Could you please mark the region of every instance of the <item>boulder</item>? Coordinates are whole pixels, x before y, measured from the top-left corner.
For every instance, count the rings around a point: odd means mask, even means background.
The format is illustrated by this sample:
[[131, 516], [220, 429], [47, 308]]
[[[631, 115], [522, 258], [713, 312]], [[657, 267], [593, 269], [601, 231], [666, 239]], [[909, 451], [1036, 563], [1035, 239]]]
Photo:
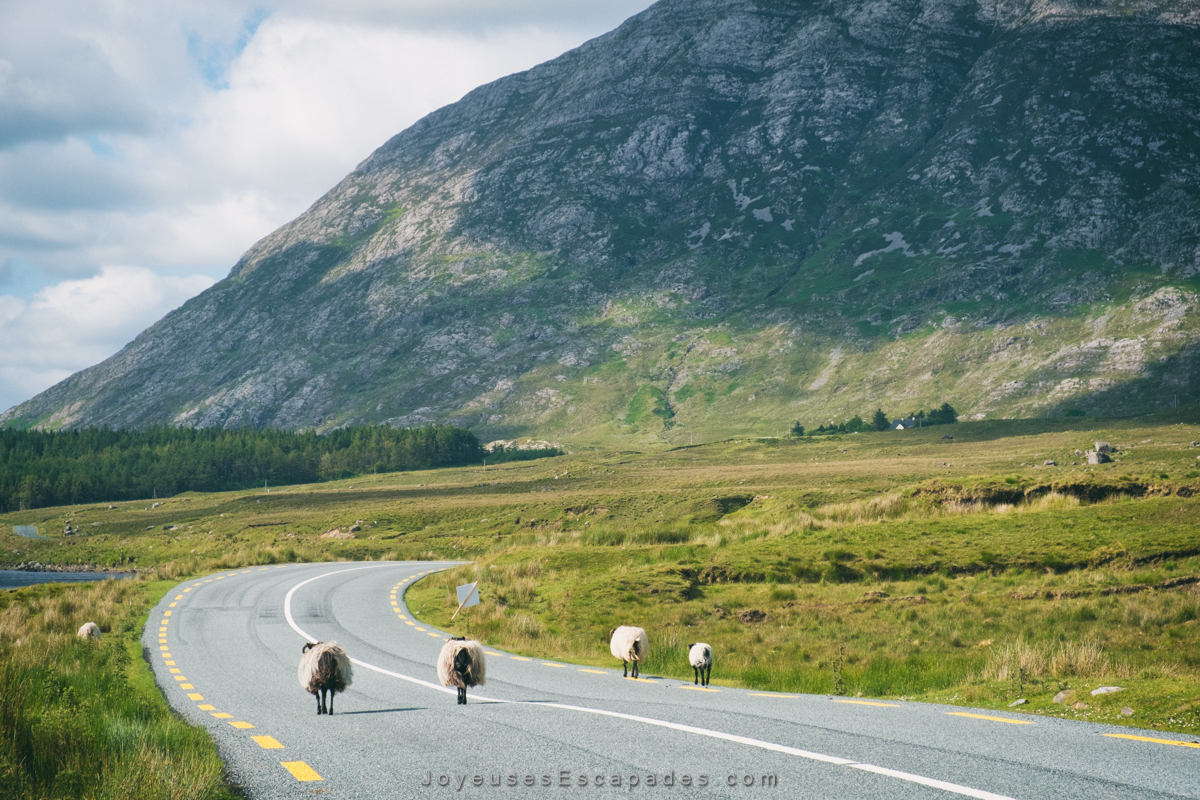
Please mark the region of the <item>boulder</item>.
[[1053, 460], [1045, 460], [1043, 463], [1044, 466], [1056, 466], [1056, 462]]
[[1094, 465], [1099, 464], [1109, 463], [1113, 460], [1106, 453], [1102, 452], [1089, 450], [1086, 454], [1088, 464]]
[[1027, 699], [1021, 698], [1009, 704], [1009, 707], [1014, 707], [1023, 705], [1027, 703]]
[[1127, 706], [1121, 709], [1120, 714], [1127, 717], [1134, 715], [1134, 710]]
[[1073, 690], [1064, 690], [1059, 692], [1053, 697], [1052, 702], [1056, 704], [1065, 704], [1074, 698], [1075, 694]]
[[1109, 453], [1113, 452], [1113, 448], [1109, 442], [1099, 441], [1095, 441], [1095, 450], [1099, 453]]
[[1109, 694], [1122, 691], [1124, 687], [1110, 686], [1104, 686], [1096, 689], [1091, 692], [1091, 696], [1097, 696]]

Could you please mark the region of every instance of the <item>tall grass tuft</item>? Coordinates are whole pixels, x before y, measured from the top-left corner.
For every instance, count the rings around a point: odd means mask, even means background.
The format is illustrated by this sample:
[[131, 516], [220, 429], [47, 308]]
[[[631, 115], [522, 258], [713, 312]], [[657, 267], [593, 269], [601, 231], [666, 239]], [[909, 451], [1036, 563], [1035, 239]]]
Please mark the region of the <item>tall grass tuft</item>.
[[994, 651], [982, 672], [983, 678], [1004, 681], [1018, 681], [1067, 677], [1098, 677], [1112, 673], [1111, 664], [1101, 645], [1097, 641], [1076, 642], [1063, 642], [1039, 645], [1028, 643], [1022, 638]]

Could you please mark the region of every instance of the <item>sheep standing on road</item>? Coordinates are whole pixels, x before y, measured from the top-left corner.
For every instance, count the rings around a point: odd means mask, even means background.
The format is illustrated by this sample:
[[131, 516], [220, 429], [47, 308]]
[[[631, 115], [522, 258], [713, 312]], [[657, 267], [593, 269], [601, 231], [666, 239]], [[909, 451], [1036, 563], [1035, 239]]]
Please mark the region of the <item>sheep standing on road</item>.
[[712, 648], [706, 643], [696, 643], [689, 645], [689, 662], [694, 670], [694, 683], [708, 687], [713, 658]]
[[610, 651], [614, 657], [622, 661], [623, 667], [623, 677], [629, 677], [629, 663], [632, 662], [632, 678], [639, 678], [639, 663], [647, 658], [648, 650], [648, 641], [646, 633], [642, 628], [627, 626], [621, 626], [610, 631]]
[[458, 690], [458, 704], [467, 704], [466, 690], [470, 687], [485, 685], [486, 665], [484, 650], [480, 642], [459, 637], [448, 639], [441, 651], [437, 663], [437, 674], [442, 686], [455, 686]]
[[[352, 682], [352, 665], [346, 652], [335, 642], [305, 643], [302, 649], [302, 656], [298, 670], [299, 682], [303, 689], [317, 697], [318, 714], [332, 714], [334, 695], [345, 690]], [[328, 692], [328, 706], [326, 709], [326, 696]]]
[[77, 634], [79, 638], [90, 639], [100, 642], [101, 636], [101, 632], [99, 627], [93, 622], [87, 622], [82, 625]]

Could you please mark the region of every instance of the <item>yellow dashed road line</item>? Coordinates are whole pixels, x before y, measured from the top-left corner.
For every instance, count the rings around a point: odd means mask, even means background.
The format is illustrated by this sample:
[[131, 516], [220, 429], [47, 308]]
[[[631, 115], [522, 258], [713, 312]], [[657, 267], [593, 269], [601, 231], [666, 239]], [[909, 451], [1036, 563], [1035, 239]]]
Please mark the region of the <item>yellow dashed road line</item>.
[[841, 703], [854, 704], [879, 707], [899, 707], [898, 704], [893, 704], [877, 702], [843, 699], [835, 699], [834, 702]]
[[795, 699], [799, 696], [795, 696], [780, 694], [754, 693], [747, 693], [747, 696], [758, 697], [781, 698], [791, 699]]
[[239, 729], [253, 729], [255, 726], [250, 723], [242, 721], [235, 721], [228, 723], [233, 727]]
[[1147, 737], [1125, 734], [1102, 734], [1107, 737], [1127, 739], [1152, 743], [1193, 748], [1200, 748], [1200, 742], [1187, 742], [1175, 740], [1170, 740]]
[[577, 671], [588, 673], [602, 675], [607, 675], [608, 673], [604, 671], [600, 670], [588, 669], [581, 668]]
[[198, 693], [189, 693], [188, 696], [189, 700], [196, 701], [201, 701], [204, 699], [202, 695]]
[[265, 749], [283, 749], [283, 745], [271, 736], [262, 735], [251, 737], [255, 742]]
[[299, 761], [293, 762], [281, 762], [281, 765], [285, 768], [299, 781], [322, 781], [323, 779], [319, 774], [304, 762]]
[[516, 656], [509, 656], [514, 660], [523, 661], [527, 662], [533, 660], [530, 658], [528, 658]]
[[542, 662], [542, 665], [545, 666], [557, 668], [568, 668], [568, 665], [552, 663], [548, 662]]
[[439, 638], [440, 638], [442, 634], [438, 633], [430, 632], [426, 634], [430, 636], [432, 637]]
[[214, 717], [220, 719], [228, 719], [232, 718], [232, 715], [224, 712], [217, 712], [210, 714]]
[[1019, 720], [962, 712], [945, 712], [949, 715], [974, 718], [1011, 724], [1028, 725], [1036, 724], [1034, 722], [1025, 720]]
[[629, 676], [624, 678], [624, 679], [633, 681], [649, 683], [653, 684], [659, 682], [653, 680], [645, 679], [638, 677], [637, 678]]
[[198, 710], [209, 711], [215, 711], [215, 706], [208, 704], [204, 704], [202, 705], [198, 705]]
[[721, 691], [718, 689], [712, 689], [710, 688], [692, 685], [682, 685], [677, 688], [690, 690], [695, 691], [710, 692], [715, 693]]

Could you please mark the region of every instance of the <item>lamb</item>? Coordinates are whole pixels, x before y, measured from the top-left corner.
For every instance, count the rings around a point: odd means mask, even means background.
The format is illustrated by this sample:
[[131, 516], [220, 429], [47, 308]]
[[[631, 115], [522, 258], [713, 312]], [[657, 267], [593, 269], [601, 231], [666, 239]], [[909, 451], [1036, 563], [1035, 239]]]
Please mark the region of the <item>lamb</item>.
[[77, 634], [79, 638], [90, 639], [97, 641], [101, 640], [101, 632], [99, 627], [93, 622], [87, 622], [82, 625]]
[[623, 668], [623, 677], [630, 677], [629, 661], [632, 663], [632, 677], [636, 679], [639, 675], [639, 663], [647, 657], [648, 651], [648, 641], [646, 633], [642, 628], [626, 626], [621, 626], [610, 631], [610, 651], [614, 657], [622, 660]]
[[447, 640], [440, 653], [437, 664], [437, 674], [442, 686], [455, 686], [458, 690], [458, 704], [467, 704], [466, 690], [470, 687], [485, 685], [486, 676], [486, 662], [483, 647], [480, 642], [459, 637], [455, 637]]
[[712, 647], [705, 643], [695, 643], [689, 645], [689, 662], [694, 668], [694, 683], [708, 687], [711, 672], [713, 657]]
[[[335, 642], [305, 643], [302, 649], [302, 656], [298, 670], [299, 683], [305, 690], [317, 697], [318, 714], [332, 714], [334, 695], [345, 690], [352, 682], [352, 664], [346, 652]], [[328, 692], [328, 709], [326, 709], [326, 696]]]

